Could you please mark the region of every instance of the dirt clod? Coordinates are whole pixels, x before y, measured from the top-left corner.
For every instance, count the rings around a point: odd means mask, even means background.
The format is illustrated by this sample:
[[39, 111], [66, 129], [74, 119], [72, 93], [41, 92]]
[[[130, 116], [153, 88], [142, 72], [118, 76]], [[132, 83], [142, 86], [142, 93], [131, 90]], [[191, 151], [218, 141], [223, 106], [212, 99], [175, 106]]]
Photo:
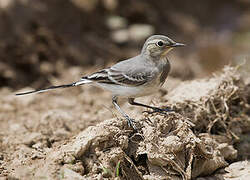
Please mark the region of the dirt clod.
[[[23, 127], [21, 123], [12, 128], [26, 132], [23, 128], [27, 128], [31, 131], [22, 136], [23, 140], [19, 142], [21, 145], [14, 156], [5, 152], [0, 156], [4, 161], [1, 167], [5, 172], [12, 171], [16, 177], [42, 177], [55, 180], [59, 176], [64, 179], [88, 179], [105, 178], [112, 179], [116, 178], [127, 179], [190, 179], [202, 176], [209, 176], [217, 170], [226, 167], [229, 163], [239, 159], [237, 149], [247, 143], [240, 138], [249, 130], [250, 118], [245, 112], [249, 112], [249, 105], [246, 99], [246, 87], [235, 68], [226, 67], [222, 73], [211, 78], [181, 83], [168, 94], [160, 99], [163, 106], [170, 106], [176, 111], [165, 114], [145, 114], [136, 122], [140, 125], [137, 133], [128, 128], [127, 121], [114, 118], [106, 120], [94, 126], [90, 126], [83, 131], [79, 130], [75, 137], [68, 138], [75, 128], [73, 124], [74, 119], [71, 113], [58, 110], [51, 110], [41, 116], [39, 123], [32, 127], [27, 126]], [[234, 172], [230, 166], [225, 170], [230, 173], [219, 175], [227, 177]], [[2, 137], [0, 142], [4, 147], [8, 146], [6, 139]], [[10, 159], [19, 156], [14, 162], [5, 161], [6, 157]], [[15, 108], [16, 99], [10, 102]], [[5, 165], [14, 169], [4, 169]], [[34, 102], [31, 100], [28, 104]], [[9, 145], [17, 147], [13, 144]]]

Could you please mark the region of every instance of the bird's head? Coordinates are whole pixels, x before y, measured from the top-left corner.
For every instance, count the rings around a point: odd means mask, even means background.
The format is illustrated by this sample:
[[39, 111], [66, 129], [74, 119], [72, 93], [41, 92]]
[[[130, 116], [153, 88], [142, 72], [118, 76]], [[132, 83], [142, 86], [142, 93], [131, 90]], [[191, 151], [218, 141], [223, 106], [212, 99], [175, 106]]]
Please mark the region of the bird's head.
[[178, 43], [167, 37], [163, 35], [153, 35], [148, 38], [144, 44], [144, 45], [141, 52], [143, 55], [150, 56], [156, 58], [160, 58], [166, 56], [167, 53], [174, 48], [177, 47], [185, 46], [184, 44], [180, 43]]

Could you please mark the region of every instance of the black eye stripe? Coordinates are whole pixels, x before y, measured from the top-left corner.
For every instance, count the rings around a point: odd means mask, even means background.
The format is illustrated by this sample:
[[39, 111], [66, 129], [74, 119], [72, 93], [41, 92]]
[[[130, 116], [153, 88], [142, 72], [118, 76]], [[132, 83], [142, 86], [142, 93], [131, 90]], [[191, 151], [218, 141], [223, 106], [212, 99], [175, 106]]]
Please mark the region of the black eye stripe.
[[159, 41], [158, 40], [157, 45], [161, 47], [162, 46], [164, 45], [163, 41]]

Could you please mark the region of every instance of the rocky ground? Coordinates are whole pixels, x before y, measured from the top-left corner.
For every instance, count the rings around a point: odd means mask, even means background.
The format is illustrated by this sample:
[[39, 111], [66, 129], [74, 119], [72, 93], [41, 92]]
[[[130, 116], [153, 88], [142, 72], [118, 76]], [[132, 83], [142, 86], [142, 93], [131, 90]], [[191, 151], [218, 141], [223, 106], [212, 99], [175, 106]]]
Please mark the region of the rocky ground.
[[[183, 82], [170, 78], [159, 93], [154, 96], [140, 99], [144, 102], [163, 107], [171, 107], [174, 111], [167, 114], [154, 114], [142, 113], [144, 109], [132, 107], [121, 101], [122, 106], [136, 121], [138, 132], [133, 131], [112, 107], [109, 94], [95, 87], [87, 86], [22, 97], [16, 97], [13, 92], [6, 88], [1, 89], [0, 143], [1, 151], [0, 170], [2, 178], [13, 179], [128, 179], [183, 179], [189, 179], [199, 177], [199, 179], [246, 179], [250, 178], [249, 169], [250, 165], [249, 161], [241, 161], [249, 158], [250, 104], [250, 99], [249, 95], [250, 87], [242, 78], [236, 68], [225, 67], [223, 71], [212, 77], [203, 79]], [[70, 73], [77, 75], [80, 71], [71, 68]]]

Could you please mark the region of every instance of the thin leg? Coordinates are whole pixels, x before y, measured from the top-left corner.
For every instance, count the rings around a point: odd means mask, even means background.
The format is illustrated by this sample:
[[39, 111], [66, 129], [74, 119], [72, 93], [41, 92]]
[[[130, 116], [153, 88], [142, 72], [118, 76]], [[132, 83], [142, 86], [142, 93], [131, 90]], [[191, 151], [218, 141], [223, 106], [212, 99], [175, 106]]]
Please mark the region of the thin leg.
[[138, 130], [137, 129], [134, 123], [134, 120], [129, 117], [120, 107], [117, 103], [117, 99], [119, 99], [115, 96], [112, 97], [112, 102], [117, 110], [123, 115], [128, 122], [128, 125], [134, 129], [134, 130]]
[[128, 102], [132, 105], [140, 106], [152, 109], [154, 111], [151, 113], [158, 112], [163, 113], [167, 112], [171, 112], [173, 110], [167, 109], [169, 108], [163, 109], [160, 108], [147, 105], [135, 102], [134, 99], [135, 98], [130, 98], [129, 97]]

